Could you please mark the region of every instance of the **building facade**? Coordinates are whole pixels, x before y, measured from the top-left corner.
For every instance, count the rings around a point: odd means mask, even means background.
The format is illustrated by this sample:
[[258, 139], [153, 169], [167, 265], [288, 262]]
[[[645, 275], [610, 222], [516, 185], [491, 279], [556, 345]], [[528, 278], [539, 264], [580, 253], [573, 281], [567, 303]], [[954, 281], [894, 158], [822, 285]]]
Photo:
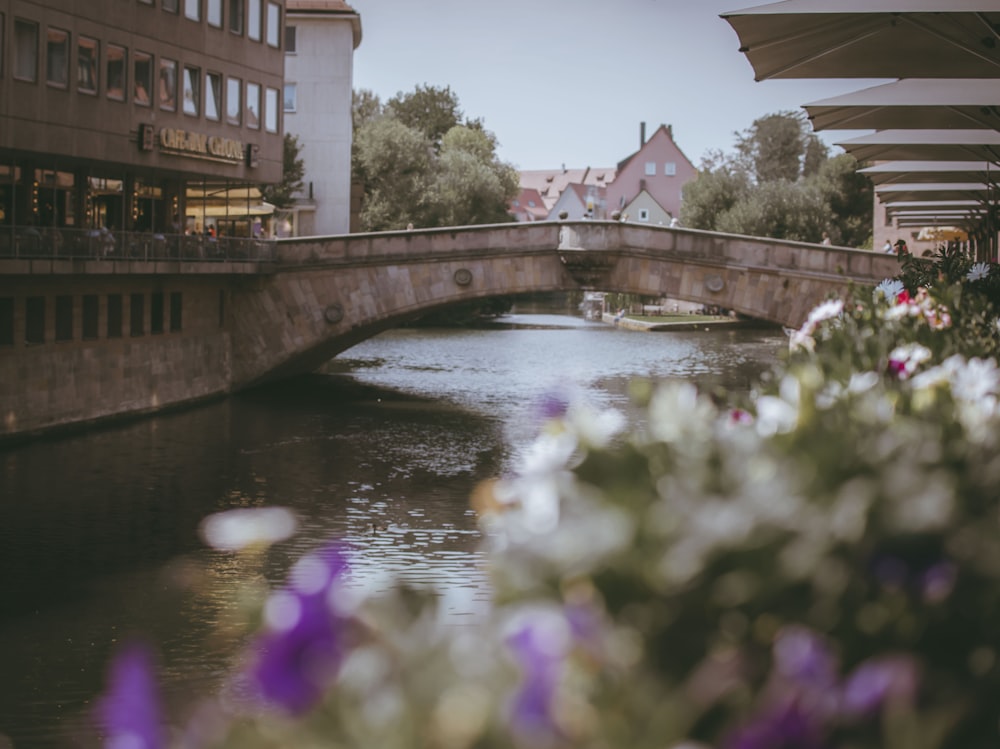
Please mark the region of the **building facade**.
[[684, 185], [697, 176], [697, 170], [674, 141], [672, 127], [668, 125], [660, 125], [647, 141], [645, 123], [640, 124], [640, 149], [618, 164], [615, 178], [607, 187], [607, 205], [609, 211], [619, 210], [624, 211], [643, 191], [671, 217], [679, 217]]
[[287, 232], [300, 236], [343, 234], [350, 232], [353, 68], [353, 51], [361, 42], [361, 18], [344, 0], [286, 0], [284, 111], [286, 132], [298, 137], [305, 169], [304, 187], [287, 217], [288, 225], [279, 221], [279, 234]]
[[[93, 232], [101, 230], [114, 236], [105, 251], [120, 253], [131, 251], [139, 237], [209, 231], [248, 235], [251, 230], [251, 185], [278, 181], [281, 175], [284, 0], [0, 0], [0, 254], [22, 254], [58, 243], [63, 248], [95, 249]], [[228, 200], [231, 190], [242, 188], [247, 209]]]

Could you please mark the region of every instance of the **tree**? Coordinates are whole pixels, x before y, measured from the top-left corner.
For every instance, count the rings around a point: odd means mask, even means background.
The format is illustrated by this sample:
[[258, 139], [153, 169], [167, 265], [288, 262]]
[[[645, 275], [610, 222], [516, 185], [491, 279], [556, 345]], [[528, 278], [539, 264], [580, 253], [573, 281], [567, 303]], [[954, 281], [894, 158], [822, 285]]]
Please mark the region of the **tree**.
[[493, 141], [484, 131], [462, 126], [455, 126], [444, 135], [429, 198], [430, 221], [432, 225], [454, 226], [504, 222], [511, 220], [506, 209], [508, 201], [517, 195], [519, 188], [519, 176], [512, 166], [499, 161], [495, 156]]
[[366, 231], [374, 231], [405, 228], [408, 223], [422, 224], [426, 208], [427, 191], [431, 176], [431, 148], [423, 134], [390, 116], [384, 116], [371, 121], [355, 132], [354, 174], [364, 186], [365, 196], [361, 216], [362, 225]]
[[460, 108], [458, 99], [448, 86], [441, 88], [426, 85], [422, 86], [418, 85], [412, 93], [404, 94], [400, 92], [386, 103], [385, 112], [394, 117], [404, 124], [424, 134], [436, 148], [440, 147], [442, 137], [454, 127], [462, 123], [463, 114]]
[[[519, 182], [516, 170], [496, 157], [496, 137], [478, 120], [460, 123], [461, 114], [457, 99], [449, 88], [439, 89], [424, 86], [409, 95], [399, 94], [384, 107], [378, 106], [377, 97], [361, 91], [354, 98], [356, 127], [353, 154], [353, 176], [363, 185], [364, 195], [361, 222], [364, 229], [370, 231], [405, 228], [409, 223], [423, 227], [491, 223], [509, 220], [506, 210], [507, 202], [518, 194]], [[445, 130], [440, 130], [446, 123], [453, 123]]]
[[283, 163], [282, 178], [280, 182], [270, 185], [263, 185], [259, 186], [263, 200], [279, 208], [287, 208], [293, 204], [295, 194], [302, 190], [305, 171], [304, 161], [301, 157], [301, 144], [297, 136], [287, 133], [284, 135], [283, 150]]
[[818, 159], [825, 158], [825, 146], [811, 133], [805, 114], [783, 111], [757, 119], [749, 129], [737, 134], [736, 150], [756, 181], [762, 183], [778, 179], [795, 181], [806, 172], [806, 167], [813, 170], [817, 167]]
[[353, 91], [352, 102], [352, 126], [356, 130], [378, 117], [382, 116], [384, 108], [378, 96], [368, 89], [362, 89]]
[[874, 197], [874, 190], [870, 178], [858, 171], [859, 165], [854, 157], [845, 153], [826, 160], [811, 181], [823, 195], [831, 210], [831, 236], [836, 243], [857, 247], [871, 247]]
[[872, 214], [872, 189], [869, 179], [857, 172], [857, 162], [846, 153], [830, 159], [827, 147], [809, 130], [808, 122], [803, 114], [780, 112], [756, 120], [750, 128], [736, 135], [735, 153], [714, 152], [704, 159], [698, 178], [685, 186], [681, 215], [682, 222], [689, 227], [784, 239], [819, 242], [825, 230], [835, 243], [853, 246], [870, 246]]
[[709, 230], [718, 230], [718, 220], [742, 200], [750, 189], [750, 182], [745, 173], [729, 168], [721, 167], [715, 171], [702, 170], [696, 179], [684, 186], [680, 220], [684, 226]]

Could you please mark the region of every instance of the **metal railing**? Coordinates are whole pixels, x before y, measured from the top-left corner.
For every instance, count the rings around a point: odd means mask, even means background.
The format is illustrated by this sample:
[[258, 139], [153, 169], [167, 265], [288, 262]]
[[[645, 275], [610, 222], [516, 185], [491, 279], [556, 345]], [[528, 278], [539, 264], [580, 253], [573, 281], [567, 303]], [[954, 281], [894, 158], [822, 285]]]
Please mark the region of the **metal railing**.
[[230, 261], [273, 262], [275, 241], [270, 239], [239, 237], [215, 237], [204, 235], [137, 232], [117, 232], [104, 229], [79, 229], [24, 227], [0, 227], [0, 258], [20, 258], [35, 259], [48, 258], [110, 260], [213, 262]]

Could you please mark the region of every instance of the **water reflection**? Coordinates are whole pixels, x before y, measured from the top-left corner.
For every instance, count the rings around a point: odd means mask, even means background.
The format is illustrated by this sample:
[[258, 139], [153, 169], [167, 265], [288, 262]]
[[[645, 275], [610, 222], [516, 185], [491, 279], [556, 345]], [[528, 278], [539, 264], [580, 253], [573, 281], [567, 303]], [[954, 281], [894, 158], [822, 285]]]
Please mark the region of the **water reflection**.
[[[114, 644], [134, 632], [146, 633], [160, 647], [167, 694], [174, 702], [220, 682], [240, 644], [241, 589], [281, 582], [291, 561], [333, 535], [354, 548], [353, 583], [376, 594], [394, 579], [438, 588], [442, 613], [459, 624], [483, 614], [488, 602], [487, 577], [477, 550], [480, 535], [467, 501], [478, 481], [508, 472], [537, 427], [534, 404], [549, 389], [569, 387], [597, 404], [626, 407], [629, 381], [635, 377], [682, 377], [734, 389], [747, 389], [784, 343], [779, 332], [719, 331], [712, 333], [633, 333], [562, 317], [558, 328], [489, 330], [404, 330], [388, 332], [339, 356], [321, 374], [184, 411], [109, 429], [12, 448], [0, 453], [0, 567], [4, 574], [0, 612], [0, 732], [19, 746], [94, 746], [86, 718]], [[227, 508], [268, 505], [290, 506], [302, 520], [302, 532], [263, 555], [240, 557], [203, 548], [195, 531], [203, 516]], [[518, 319], [533, 325], [553, 322], [532, 316]]]

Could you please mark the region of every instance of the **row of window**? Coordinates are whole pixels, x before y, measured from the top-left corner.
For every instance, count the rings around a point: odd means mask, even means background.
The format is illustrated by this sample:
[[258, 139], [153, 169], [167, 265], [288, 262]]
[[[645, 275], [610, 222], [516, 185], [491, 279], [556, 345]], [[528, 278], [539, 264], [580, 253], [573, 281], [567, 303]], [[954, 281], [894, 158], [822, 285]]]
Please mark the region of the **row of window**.
[[[176, 112], [179, 105], [184, 114], [216, 121], [224, 120], [231, 125], [260, 129], [262, 121], [267, 132], [279, 132], [279, 90], [241, 79], [187, 64], [139, 50], [131, 51], [122, 45], [108, 43], [104, 45], [104, 64], [101, 66], [101, 41], [78, 34], [75, 45], [75, 57], [71, 57], [72, 46], [70, 32], [50, 26], [45, 31], [44, 51], [46, 84], [51, 87], [66, 89], [72, 84], [78, 92], [96, 96], [101, 88], [102, 72], [104, 94], [110, 100], [124, 102], [130, 98], [137, 105], [151, 108], [155, 104], [162, 111]], [[15, 18], [13, 72], [15, 79], [36, 83], [39, 78], [39, 25], [33, 21]], [[0, 13], [0, 39], [2, 35], [3, 17]]]
[[[280, 42], [281, 8], [278, 3], [261, 0], [183, 0], [183, 13], [186, 18], [196, 22], [201, 22], [203, 18], [210, 27], [223, 28], [225, 24], [224, 14], [228, 17], [228, 28], [233, 33], [241, 35], [245, 33], [248, 38], [255, 41], [261, 41], [263, 37], [271, 47], [278, 47]], [[179, 13], [181, 0], [159, 0], [160, 7], [166, 12]], [[141, 4], [155, 6], [158, 0], [138, 0]]]
[[[169, 296], [162, 292], [154, 292], [149, 295], [148, 333], [156, 335], [168, 331], [174, 333], [182, 331], [183, 301], [181, 292], [171, 292]], [[47, 299], [43, 296], [29, 296], [24, 299], [24, 343], [29, 344], [44, 344], [46, 340]], [[76, 338], [76, 310], [74, 297], [70, 295], [57, 295], [54, 299], [54, 338], [56, 342], [71, 341]], [[107, 339], [122, 338], [125, 328], [125, 294], [107, 294], [106, 299], [106, 312], [104, 318], [104, 334]], [[80, 302], [81, 336], [83, 340], [99, 339], [101, 330], [99, 297], [95, 294], [83, 294]], [[146, 295], [142, 293], [128, 294], [128, 332], [131, 337], [146, 335]], [[15, 299], [11, 297], [0, 297], [0, 346], [15, 345]]]
[[[676, 162], [665, 162], [663, 172], [664, 176], [676, 176], [677, 170]], [[656, 176], [657, 172], [657, 162], [653, 161], [645, 162], [645, 176]]]

